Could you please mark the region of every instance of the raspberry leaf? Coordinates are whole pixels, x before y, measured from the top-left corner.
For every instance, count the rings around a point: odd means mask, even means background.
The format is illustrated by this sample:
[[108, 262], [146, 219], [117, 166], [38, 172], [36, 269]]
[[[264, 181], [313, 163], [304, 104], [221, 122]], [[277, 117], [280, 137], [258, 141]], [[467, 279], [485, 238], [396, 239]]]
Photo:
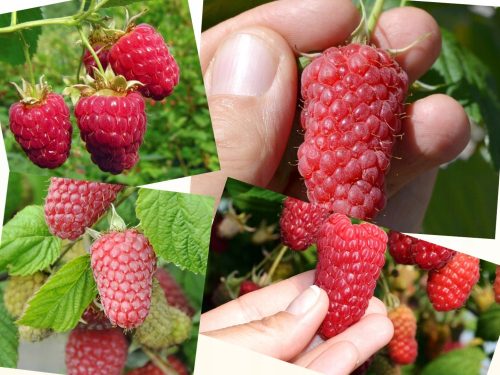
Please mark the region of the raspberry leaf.
[[486, 357], [483, 351], [476, 347], [455, 350], [440, 356], [425, 367], [421, 374], [424, 375], [435, 375], [459, 373], [462, 374], [479, 374], [480, 372], [482, 362]]
[[20, 275], [25, 276], [46, 268], [54, 262], [60, 254], [61, 244], [61, 239], [53, 236], [50, 232], [45, 221], [43, 207], [39, 206], [27, 206], [4, 226], [2, 234], [2, 240], [0, 248], [0, 269], [7, 267], [11, 275]]
[[97, 293], [96, 285], [92, 273], [90, 266], [90, 255], [84, 255], [73, 260], [65, 265], [45, 283], [29, 302], [29, 305], [25, 313], [17, 323], [21, 325], [26, 325], [38, 328], [49, 328], [59, 332], [67, 331], [75, 327], [84, 311], [95, 297]]
[[477, 324], [477, 330], [476, 335], [481, 338], [487, 341], [497, 341], [500, 334], [500, 305], [494, 303], [488, 310], [479, 316]]
[[141, 221], [140, 226], [150, 241], [157, 255], [167, 261], [175, 264], [182, 269], [186, 269], [195, 273], [205, 274], [206, 268], [211, 227], [211, 223], [214, 200], [210, 197], [144, 189], [139, 189], [136, 211], [136, 215]]
[[3, 305], [3, 294], [0, 290], [0, 346], [3, 350], [0, 350], [0, 367], [6, 367], [13, 368], [17, 367], [18, 353], [18, 344], [17, 327]]

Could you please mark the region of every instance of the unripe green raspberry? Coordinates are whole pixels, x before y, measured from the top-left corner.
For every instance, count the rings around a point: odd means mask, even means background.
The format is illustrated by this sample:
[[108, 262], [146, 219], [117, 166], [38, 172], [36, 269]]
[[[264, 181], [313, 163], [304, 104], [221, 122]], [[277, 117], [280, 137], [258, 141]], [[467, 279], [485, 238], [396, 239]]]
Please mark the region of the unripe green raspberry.
[[48, 337], [52, 334], [52, 330], [43, 328], [36, 328], [28, 326], [19, 326], [18, 331], [19, 329], [19, 336], [21, 340], [31, 342], [38, 342], [43, 340]]
[[190, 336], [191, 326], [191, 319], [183, 312], [178, 309], [168, 305], [166, 298], [162, 289], [155, 277], [153, 281], [153, 287], [150, 311], [143, 324], [136, 329], [134, 337], [139, 343], [153, 349], [159, 349], [182, 343]]
[[28, 301], [43, 284], [47, 278], [47, 276], [40, 272], [35, 273], [35, 274], [27, 276], [14, 276], [9, 279], [5, 288], [4, 295], [4, 301], [6, 309], [12, 317], [17, 319], [22, 315], [25, 305]]

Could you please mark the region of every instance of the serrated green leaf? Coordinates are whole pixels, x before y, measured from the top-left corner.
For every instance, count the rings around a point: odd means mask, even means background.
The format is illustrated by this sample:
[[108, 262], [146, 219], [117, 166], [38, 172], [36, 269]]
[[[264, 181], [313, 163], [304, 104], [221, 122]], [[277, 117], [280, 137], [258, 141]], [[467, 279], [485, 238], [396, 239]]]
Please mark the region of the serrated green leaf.
[[83, 255], [66, 264], [44, 284], [29, 302], [29, 305], [25, 313], [20, 319], [18, 323], [22, 325], [26, 325], [38, 328], [49, 328], [59, 332], [67, 331], [75, 327], [84, 311], [97, 294], [97, 290], [90, 266], [90, 255]]
[[[14, 31], [14, 33], [0, 34], [0, 44], [2, 47], [2, 52], [0, 55], [0, 60], [14, 65], [24, 64], [25, 60], [22, 43], [18, 33]], [[25, 29], [22, 31], [24, 38], [29, 46], [30, 55], [33, 55], [37, 49], [38, 38], [41, 32], [41, 28], [39, 27], [29, 29]], [[17, 12], [17, 22], [20, 23], [34, 20], [38, 20], [42, 18], [42, 14], [40, 8], [34, 8]], [[11, 13], [0, 15], [0, 27], [9, 26], [11, 21]]]
[[18, 329], [14, 322], [14, 321], [6, 310], [3, 304], [3, 294], [0, 293], [0, 361], [0, 367], [16, 368], [18, 359]]
[[440, 356], [425, 367], [421, 373], [421, 375], [434, 375], [451, 374], [472, 375], [476, 375], [480, 373], [481, 363], [486, 357], [485, 353], [480, 349], [476, 347], [469, 348], [454, 350]]
[[2, 232], [2, 239], [0, 247], [0, 268], [7, 266], [10, 274], [15, 275], [28, 275], [46, 268], [56, 260], [60, 254], [61, 244], [61, 240], [50, 233], [45, 220], [43, 207], [39, 206], [27, 206], [5, 225]]
[[210, 197], [146, 189], [139, 189], [136, 211], [136, 215], [140, 220], [140, 224], [145, 234], [150, 240], [157, 255], [183, 269], [189, 270], [195, 273], [205, 273], [206, 269], [214, 200]]
[[477, 326], [476, 336], [480, 337], [487, 341], [498, 341], [500, 334], [500, 305], [494, 303], [489, 309], [480, 315], [478, 319]]

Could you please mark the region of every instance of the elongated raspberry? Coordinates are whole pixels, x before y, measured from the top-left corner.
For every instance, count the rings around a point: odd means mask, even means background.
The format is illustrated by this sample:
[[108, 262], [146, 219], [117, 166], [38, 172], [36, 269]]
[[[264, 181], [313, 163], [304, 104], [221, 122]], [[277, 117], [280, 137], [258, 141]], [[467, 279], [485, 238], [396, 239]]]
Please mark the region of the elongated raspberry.
[[[167, 356], [168, 367], [172, 370], [178, 375], [189, 375], [189, 371], [184, 363], [177, 357], [173, 355]], [[147, 364], [140, 368], [135, 369], [129, 372], [128, 375], [164, 375], [164, 372], [159, 368], [152, 362], [148, 362]]]
[[66, 356], [65, 358], [68, 375], [120, 375], [126, 363], [128, 346], [127, 341], [121, 330], [116, 328], [105, 330], [89, 330], [77, 328], [71, 332], [66, 345]]
[[186, 314], [191, 317], [193, 316], [195, 311], [188, 299], [183, 290], [172, 275], [166, 270], [162, 268], [158, 268], [156, 272], [155, 271], [155, 276], [159, 282], [162, 289], [169, 305], [177, 308], [182, 311]]
[[329, 48], [307, 66], [302, 73], [301, 89], [304, 105], [301, 120], [305, 133], [305, 139], [298, 152], [298, 167], [300, 174], [304, 177], [309, 201], [322, 206], [330, 210], [361, 219], [371, 219], [384, 208], [386, 199], [384, 181], [389, 168], [395, 136], [401, 132], [401, 117], [404, 111], [404, 102], [408, 86], [408, 77], [395, 60], [384, 50], [370, 46], [353, 43], [345, 46]]
[[152, 278], [156, 268], [156, 257], [152, 247], [147, 238], [135, 229], [129, 229], [122, 232], [111, 232], [103, 235], [91, 245], [91, 265], [105, 314], [113, 324], [129, 329], [134, 328], [142, 324], [149, 312], [151, 300]]
[[[103, 68], [106, 69], [108, 65], [108, 61], [109, 47], [100, 44], [96, 44], [91, 46], [96, 53], [99, 60]], [[85, 50], [83, 58], [83, 62], [85, 66], [87, 73], [92, 77], [94, 77], [94, 69], [98, 68], [95, 60], [89, 50]]]
[[144, 96], [152, 98], [156, 100], [161, 100], [170, 95], [179, 81], [180, 72], [177, 63], [171, 54], [161, 34], [156, 31], [151, 25], [145, 24], [141, 24], [127, 31], [111, 48], [108, 57], [109, 62], [115, 73], [125, 76], [128, 80], [137, 80], [144, 84], [139, 90]]
[[252, 292], [257, 290], [261, 288], [261, 287], [254, 282], [250, 280], [244, 280], [240, 285], [239, 291], [238, 295], [241, 296]]
[[316, 236], [320, 226], [326, 219], [328, 215], [328, 211], [318, 206], [289, 197], [286, 197], [284, 201], [280, 219], [281, 236], [283, 244], [294, 250], [299, 251], [304, 250], [316, 241]]
[[120, 96], [93, 95], [80, 98], [75, 107], [75, 114], [82, 139], [85, 143], [94, 163], [98, 165], [101, 170], [114, 174], [118, 174], [133, 167], [139, 160], [138, 150], [143, 141], [146, 125], [146, 117], [144, 99], [136, 92], [130, 92]]
[[16, 140], [20, 145], [30, 160], [39, 167], [52, 169], [60, 166], [65, 162], [69, 155], [71, 146], [72, 126], [70, 120], [69, 109], [61, 95], [54, 93], [49, 93], [43, 98], [34, 104], [24, 103], [21, 101], [12, 104], [9, 110], [9, 115], [10, 129], [14, 135]]
[[434, 308], [438, 311], [448, 311], [462, 307], [468, 298], [474, 286], [479, 279], [479, 259], [462, 253], [457, 253], [444, 267], [438, 270], [433, 270], [429, 272], [427, 284], [427, 294]]
[[21, 316], [28, 300], [37, 292], [47, 279], [47, 275], [38, 271], [36, 274], [25, 276], [13, 276], [8, 280], [4, 290], [4, 303], [7, 310], [12, 317], [17, 319]]
[[394, 334], [388, 346], [390, 357], [394, 363], [402, 365], [413, 363], [416, 359], [418, 352], [418, 344], [416, 340], [416, 336], [417, 324], [416, 319], [411, 309], [405, 305], [401, 305], [387, 313], [394, 326]]
[[370, 299], [373, 295], [380, 272], [385, 262], [384, 254], [387, 244], [387, 235], [381, 228], [369, 223], [362, 223], [354, 226], [348, 217], [342, 214], [332, 214], [322, 226], [318, 234], [317, 246], [318, 250], [318, 260], [316, 271], [315, 284], [326, 291], [330, 302], [328, 312], [319, 330], [320, 334], [325, 338], [330, 338], [340, 333], [360, 319], [366, 310]]
[[45, 219], [51, 233], [61, 238], [66, 239], [75, 240], [84, 233], [86, 228], [91, 226], [96, 222], [99, 217], [103, 215], [110, 206], [123, 186], [119, 185], [77, 180], [65, 178], [51, 177], [50, 183], [44, 206], [45, 215]]
[[156, 279], [153, 281], [153, 290], [151, 300], [151, 308], [149, 314], [141, 325], [136, 329], [134, 337], [140, 344], [153, 349], [160, 349], [181, 343], [189, 337], [192, 324], [190, 318], [183, 312], [175, 307], [169, 306], [165, 297], [163, 290]]

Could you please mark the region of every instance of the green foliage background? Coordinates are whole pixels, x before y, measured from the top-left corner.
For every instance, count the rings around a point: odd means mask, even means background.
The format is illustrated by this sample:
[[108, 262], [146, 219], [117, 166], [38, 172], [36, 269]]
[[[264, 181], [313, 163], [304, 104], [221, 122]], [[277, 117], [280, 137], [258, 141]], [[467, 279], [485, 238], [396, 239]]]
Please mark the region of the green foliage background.
[[[74, 131], [71, 155], [63, 166], [53, 171], [38, 168], [28, 160], [8, 129], [8, 111], [11, 104], [18, 100], [15, 89], [8, 82], [20, 83], [20, 78], [30, 79], [17, 35], [5, 34], [0, 36], [3, 51], [0, 58], [0, 119], [11, 171], [115, 182], [138, 185], [217, 170], [219, 166], [209, 113], [187, 0], [152, 0], [136, 2], [127, 6], [132, 15], [146, 8], [150, 10], [137, 21], [152, 24], [163, 36], [180, 67], [181, 75], [180, 82], [172, 95], [162, 102], [147, 101], [148, 125], [144, 142], [140, 150], [140, 162], [130, 171], [116, 177], [103, 172], [92, 163], [81, 139], [73, 116]], [[74, 83], [82, 51], [76, 27], [54, 25], [30, 29], [23, 33], [30, 44], [36, 76], [44, 75], [54, 91], [61, 93], [67, 82]], [[65, 16], [73, 14], [78, 10], [79, 1], [74, 1], [18, 12], [19, 23], [25, 20]], [[101, 13], [113, 18], [118, 28], [124, 25], [125, 7], [120, 7], [100, 9]], [[10, 25], [10, 14], [0, 15], [0, 26]], [[131, 1], [114, 1], [119, 5]]]

